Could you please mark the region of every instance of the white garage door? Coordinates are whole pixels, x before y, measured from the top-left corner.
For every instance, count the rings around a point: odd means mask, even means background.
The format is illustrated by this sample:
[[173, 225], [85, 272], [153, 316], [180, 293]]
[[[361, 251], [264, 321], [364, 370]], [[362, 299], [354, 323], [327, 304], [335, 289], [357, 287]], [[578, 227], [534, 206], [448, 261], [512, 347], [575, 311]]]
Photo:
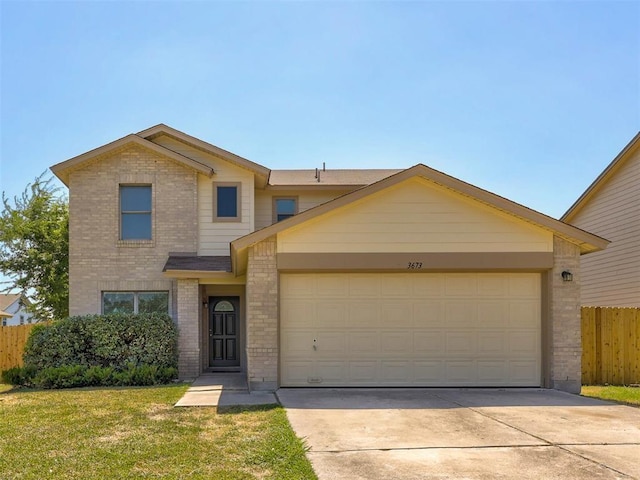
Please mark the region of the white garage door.
[[281, 385], [290, 386], [539, 386], [541, 374], [541, 324], [540, 275], [535, 273], [476, 273], [344, 274], [282, 274], [280, 282], [281, 298]]

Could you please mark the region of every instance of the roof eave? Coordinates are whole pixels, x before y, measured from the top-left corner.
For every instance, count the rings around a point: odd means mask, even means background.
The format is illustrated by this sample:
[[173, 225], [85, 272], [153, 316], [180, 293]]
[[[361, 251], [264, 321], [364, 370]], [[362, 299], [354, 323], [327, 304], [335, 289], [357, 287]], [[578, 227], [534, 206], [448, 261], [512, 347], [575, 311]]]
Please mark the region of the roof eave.
[[450, 189], [524, 220], [549, 230], [575, 244], [580, 246], [581, 253], [588, 253], [604, 249], [608, 245], [609, 241], [600, 237], [526, 207], [431, 168], [421, 164], [412, 167], [330, 201], [300, 213], [294, 216], [239, 238], [231, 242], [232, 252], [239, 252], [262, 240], [334, 209], [351, 203], [364, 197], [415, 176], [420, 176], [437, 184]]
[[166, 135], [191, 145], [199, 149], [251, 171], [261, 178], [260, 186], [264, 187], [267, 183], [270, 173], [270, 169], [245, 158], [228, 151], [202, 140], [180, 131], [164, 124], [159, 124], [137, 133], [141, 138], [150, 139], [162, 135]]
[[49, 168], [67, 187], [69, 182], [69, 174], [72, 169], [86, 162], [88, 162], [100, 156], [127, 146], [131, 144], [135, 144], [159, 154], [170, 158], [179, 163], [189, 166], [199, 172], [209, 176], [214, 175], [214, 170], [209, 166], [147, 140], [134, 134], [130, 134], [126, 136], [80, 155], [59, 163]]

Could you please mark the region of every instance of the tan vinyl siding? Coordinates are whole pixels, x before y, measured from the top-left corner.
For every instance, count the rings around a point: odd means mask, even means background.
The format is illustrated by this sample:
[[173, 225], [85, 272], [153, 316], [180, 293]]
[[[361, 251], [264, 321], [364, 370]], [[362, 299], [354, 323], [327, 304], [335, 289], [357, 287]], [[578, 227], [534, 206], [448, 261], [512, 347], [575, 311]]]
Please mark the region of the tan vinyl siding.
[[640, 151], [637, 151], [598, 191], [571, 221], [572, 224], [606, 238], [612, 242], [605, 250], [581, 257], [582, 281], [582, 304], [598, 306], [640, 306]]
[[413, 178], [390, 188], [278, 234], [278, 251], [283, 253], [340, 252], [553, 252], [553, 237], [552, 233], [422, 179]]
[[298, 201], [298, 213], [299, 213], [331, 200], [345, 194], [344, 190], [335, 191], [331, 190], [313, 191], [279, 190], [277, 191], [255, 191], [255, 198], [256, 205], [255, 212], [255, 224], [256, 230], [269, 226], [273, 223], [273, 198], [278, 197], [297, 197]]
[[[229, 255], [229, 245], [231, 241], [254, 231], [254, 174], [250, 171], [232, 164], [225, 160], [190, 146], [170, 137], [164, 135], [153, 139], [153, 142], [193, 159], [211, 166], [214, 170], [214, 175], [210, 178], [202, 174], [198, 175], [198, 255]], [[241, 183], [241, 221], [225, 222], [213, 220], [213, 183]]]
[[[230, 164], [221, 162], [216, 168], [216, 173], [212, 179], [202, 175], [198, 175], [198, 204], [199, 234], [198, 255], [230, 255], [229, 243], [237, 238], [250, 233], [254, 230], [254, 218], [253, 213], [254, 195], [253, 174], [241, 168], [236, 167]], [[236, 182], [241, 184], [241, 221], [225, 222], [213, 221], [213, 184], [220, 182]]]

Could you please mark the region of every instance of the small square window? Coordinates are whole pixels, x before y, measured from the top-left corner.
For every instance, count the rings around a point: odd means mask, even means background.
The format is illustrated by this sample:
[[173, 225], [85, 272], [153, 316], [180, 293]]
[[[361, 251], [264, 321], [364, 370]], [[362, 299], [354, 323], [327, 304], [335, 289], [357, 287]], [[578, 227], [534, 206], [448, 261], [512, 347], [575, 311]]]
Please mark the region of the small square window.
[[237, 222], [241, 220], [241, 209], [240, 194], [241, 188], [239, 183], [214, 183], [213, 200], [213, 220], [217, 222]]
[[283, 197], [279, 198], [274, 198], [273, 209], [274, 213], [274, 217], [273, 222], [278, 222], [290, 217], [294, 216], [297, 212], [297, 198], [293, 197]]
[[120, 240], [152, 240], [152, 187], [149, 185], [120, 185], [120, 210], [121, 216]]

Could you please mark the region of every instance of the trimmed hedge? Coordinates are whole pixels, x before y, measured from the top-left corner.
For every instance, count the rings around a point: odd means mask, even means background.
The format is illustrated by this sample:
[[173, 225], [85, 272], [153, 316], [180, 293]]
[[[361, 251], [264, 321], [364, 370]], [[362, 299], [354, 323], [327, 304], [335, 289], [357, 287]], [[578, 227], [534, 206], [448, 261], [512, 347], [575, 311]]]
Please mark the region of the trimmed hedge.
[[21, 369], [12, 369], [3, 373], [3, 380], [8, 383], [35, 386], [43, 388], [62, 388], [82, 386], [117, 385], [151, 385], [168, 382], [177, 377], [178, 348], [177, 343], [178, 331], [172, 319], [166, 314], [115, 314], [111, 315], [93, 315], [72, 317], [47, 325], [38, 325], [31, 331], [23, 357], [25, 366]]

